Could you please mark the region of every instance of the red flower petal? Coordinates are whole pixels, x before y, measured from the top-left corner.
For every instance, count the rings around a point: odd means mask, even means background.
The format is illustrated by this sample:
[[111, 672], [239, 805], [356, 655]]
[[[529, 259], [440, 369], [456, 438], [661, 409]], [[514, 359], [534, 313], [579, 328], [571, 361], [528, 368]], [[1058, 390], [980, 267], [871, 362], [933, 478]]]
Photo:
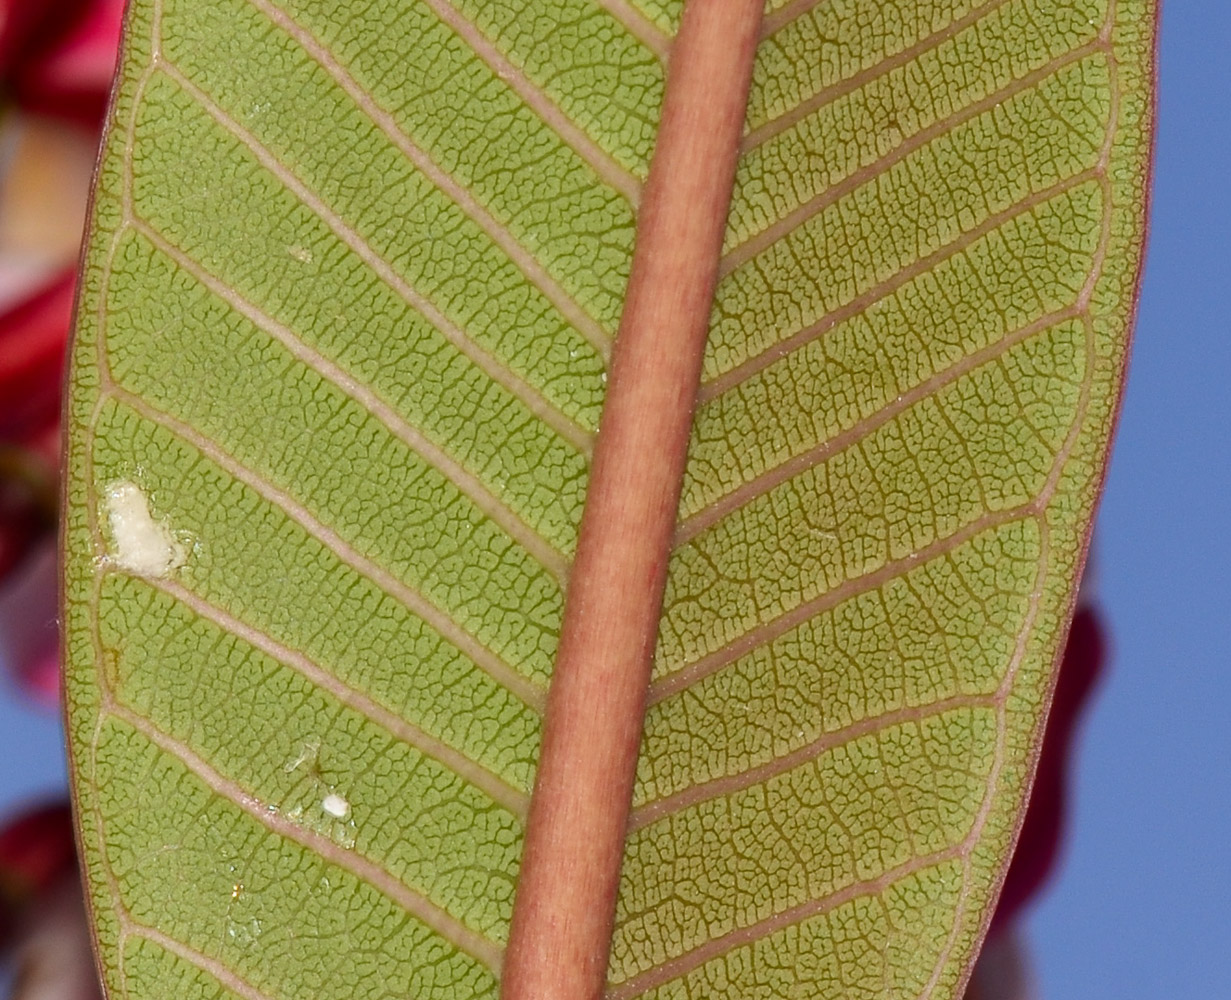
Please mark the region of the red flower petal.
[[53, 707], [59, 703], [61, 673], [59, 644], [51, 641], [46, 649], [17, 666], [18, 680], [24, 692], [31, 696], [44, 706]]
[[42, 535], [46, 534], [50, 528], [30, 494], [16, 484], [0, 479], [0, 582], [4, 581], [9, 572], [19, 565], [32, 550]]
[[54, 527], [59, 460], [59, 417], [66, 342], [74, 297], [75, 275], [70, 268], [27, 299], [0, 316], [0, 448], [0, 582]]
[[34, 809], [22, 815], [0, 830], [0, 916], [6, 916], [50, 887], [63, 875], [74, 870], [76, 863], [76, 851], [70, 806], [66, 802], [53, 802]]
[[65, 349], [74, 299], [75, 269], [67, 269], [34, 294], [0, 316], [0, 398], [6, 402], [0, 409], [0, 443], [45, 446], [47, 433], [58, 424], [65, 356]]
[[1053, 872], [1059, 855], [1067, 820], [1067, 788], [1071, 754], [1079, 720], [1103, 670], [1106, 658], [1106, 640], [1098, 612], [1087, 606], [1080, 606], [1074, 617], [1063, 656], [1051, 710], [1046, 726], [1035, 782], [1015, 853], [1006, 877], [989, 936], [997, 934], [1011, 924], [1025, 904], [1035, 896]]
[[7, 80], [7, 88], [19, 104], [31, 110], [68, 117], [94, 127], [100, 123], [104, 114], [117, 52], [124, 4], [122, 0], [62, 0], [37, 4], [26, 0], [0, 0], [0, 74]]
[[75, 844], [70, 807], [65, 802], [46, 805], [22, 816], [0, 832], [0, 954], [7, 958], [8, 994], [15, 1000], [58, 998], [65, 1000], [94, 1000], [102, 997], [90, 942], [91, 937], [76, 862]]

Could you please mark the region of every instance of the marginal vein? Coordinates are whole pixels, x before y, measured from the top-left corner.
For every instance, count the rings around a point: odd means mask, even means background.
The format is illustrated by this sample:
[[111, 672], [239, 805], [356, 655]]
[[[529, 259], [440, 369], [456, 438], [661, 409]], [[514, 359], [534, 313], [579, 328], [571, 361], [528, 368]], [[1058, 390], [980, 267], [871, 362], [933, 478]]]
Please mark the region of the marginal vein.
[[[1116, 56], [1109, 51], [1111, 107], [1097, 169], [1103, 204], [1099, 242], [1093, 265], [1078, 300], [1084, 311], [1086, 363], [1075, 417], [1040, 496], [1041, 509], [1052, 501], [1088, 416], [1095, 374], [1097, 345], [1093, 315], [1088, 308], [1101, 278], [1112, 239], [1112, 210], [1115, 200], [1108, 169], [1120, 118], [1122, 97], [1119, 90]], [[1042, 603], [1043, 588], [1050, 566], [1051, 527], [1047, 517], [1038, 517], [1041, 551], [1030, 607], [1018, 637], [1000, 692], [997, 737], [992, 767], [987, 780], [988, 789], [968, 839], [973, 847], [991, 814], [994, 794], [1004, 764], [1006, 735], [1005, 717], [1007, 697], [1029, 652], [1029, 640]], [[970, 893], [970, 859], [968, 851], [964, 859], [962, 885], [949, 937], [920, 996], [920, 1000], [931, 1000], [958, 939]], [[1111, 0], [1099, 38], [1109, 43], [1117, 12], [1115, 0]], [[1074, 570], [1074, 586], [1089, 544], [1091, 526], [1087, 520]], [[1054, 647], [1048, 703], [1052, 696], [1063, 645], [1058, 641]], [[1032, 738], [1035, 748], [1042, 744], [1044, 719], [1039, 715]], [[1009, 859], [1003, 858], [1000, 871], [1006, 871]], [[1140, 263], [1135, 284], [1140, 287]], [[1103, 442], [1104, 460], [1108, 444]], [[1017, 803], [1020, 811], [1024, 798]]]
[[[1000, 692], [996, 744], [985, 796], [967, 840], [973, 849], [991, 813], [1005, 756], [1006, 730], [1005, 717], [1007, 697], [1028, 654], [1029, 639], [1041, 606], [1044, 585], [1050, 565], [1051, 527], [1047, 517], [1039, 516], [1040, 556], [1030, 607], [1018, 637]], [[1121, 112], [1117, 62], [1114, 53], [1109, 52], [1111, 107], [1097, 169], [1104, 200], [1099, 242], [1092, 268], [1078, 300], [1084, 311], [1091, 301], [1101, 277], [1112, 238], [1113, 189], [1107, 173]], [[1095, 368], [1096, 344], [1093, 315], [1087, 310], [1083, 316], [1085, 332], [1086, 364], [1075, 417], [1040, 496], [1041, 509], [1050, 504], [1088, 416]], [[950, 934], [928, 980], [919, 996], [919, 1000], [931, 1000], [957, 943], [971, 889], [971, 864], [969, 848], [964, 855], [962, 882]], [[1115, 0], [1110, 1], [1099, 38], [1109, 43], [1117, 12]], [[1074, 569], [1075, 578], [1080, 571], [1088, 547], [1091, 525], [1087, 522]], [[1057, 642], [1051, 666], [1052, 685], [1046, 696], [1050, 703], [1063, 645]], [[1044, 719], [1039, 715], [1031, 741], [1036, 748], [1041, 745]], [[1007, 870], [1009, 857], [1002, 857], [1001, 873]], [[975, 936], [987, 931], [987, 918]], [[959, 976], [958, 987], [964, 986], [964, 976]], [[1020, 815], [1024, 798], [1017, 803]], [[1134, 283], [1139, 287], [1140, 269]], [[1023, 797], [1028, 793], [1028, 787], [1020, 792]], [[1107, 447], [1104, 441], [1104, 461]]]
[[340, 703], [357, 711], [398, 739], [446, 767], [467, 783], [482, 791], [494, 802], [524, 822], [529, 797], [461, 752], [409, 722], [319, 665], [303, 653], [278, 642], [260, 630], [242, 621], [175, 580], [143, 577], [133, 577], [172, 598], [222, 631], [237, 638], [299, 674], [329, 694]]
[[256, 159], [321, 220], [392, 290], [409, 306], [421, 315], [457, 350], [493, 381], [501, 386], [539, 420], [547, 425], [582, 455], [590, 457], [594, 436], [561, 411], [520, 375], [476, 343], [465, 331], [453, 323], [430, 301], [409, 284], [364, 238], [297, 177], [250, 133], [224, 111], [173, 64], [163, 61], [159, 67], [202, 108], [208, 116], [250, 151]]
[[[1006, 731], [1005, 716], [1007, 700], [1027, 655], [1029, 639], [1040, 610], [1049, 561], [1050, 527], [1044, 512], [1050, 506], [1088, 414], [1095, 361], [1096, 343], [1090, 305], [1102, 274], [1112, 235], [1112, 189], [1107, 173], [1118, 118], [1120, 96], [1116, 85], [1115, 60], [1111, 59], [1112, 110], [1099, 160], [1092, 172], [1103, 191], [1104, 201], [1099, 240], [1090, 272], [1077, 299], [1076, 309], [1085, 327], [1086, 365], [1076, 413], [1046, 481], [1035, 500], [1007, 514], [1033, 518], [1039, 526], [1041, 550], [1027, 613], [1018, 634], [1005, 675], [991, 700], [997, 710], [997, 737], [985, 794], [969, 832], [960, 844], [923, 859], [914, 860], [866, 884], [843, 891], [846, 898], [879, 892], [890, 883], [911, 873], [909, 869], [961, 858], [962, 880], [951, 932], [920, 998], [927, 1000], [933, 995], [957, 940], [970, 890], [971, 853], [981, 838], [994, 803], [999, 776], [1004, 764]], [[607, 1000], [627, 1000], [683, 975], [734, 949], [831, 908], [837, 896], [832, 894], [824, 899], [807, 902], [757, 924], [709, 941], [608, 991]], [[1113, 16], [1111, 12], [1101, 34], [1104, 40], [1109, 33]]]
[[986, 363], [1000, 358], [1016, 345], [1067, 320], [1079, 317], [1083, 311], [1075, 304], [1043, 316], [1009, 333], [980, 349], [965, 355], [957, 362], [897, 396], [892, 401], [863, 417], [846, 429], [752, 478], [682, 521], [675, 536], [675, 548], [681, 547], [715, 524], [788, 480], [818, 465], [834, 454], [853, 445], [906, 410]]
[[123, 721], [160, 749], [180, 762], [214, 793], [230, 802], [270, 831], [297, 844], [370, 885], [451, 944], [496, 971], [501, 963], [502, 949], [484, 936], [474, 931], [425, 896], [405, 885], [384, 868], [367, 858], [341, 846], [329, 838], [298, 825], [280, 813], [271, 811], [267, 804], [224, 775], [182, 743], [158, 729], [142, 716], [111, 698], [102, 711]]
[[103, 394], [113, 396], [147, 420], [166, 429], [191, 445], [235, 480], [243, 484], [279, 510], [345, 565], [374, 583], [428, 625], [495, 681], [529, 707], [541, 715], [545, 707], [546, 694], [540, 687], [519, 673], [480, 642], [422, 594], [360, 552], [290, 495], [240, 463], [216, 443], [192, 427], [159, 410], [140, 397], [113, 382], [103, 388]]
[[148, 223], [135, 216], [130, 224], [160, 251], [234, 310], [282, 345], [293, 357], [366, 409], [398, 440], [417, 453], [473, 503], [476, 508], [500, 527], [563, 586], [568, 574], [568, 559], [489, 490], [487, 486], [411, 424], [367, 385], [309, 346], [292, 330], [263, 312], [171, 243]]
[[935, 140], [1014, 97], [1034, 88], [1044, 80], [1068, 66], [1105, 47], [1100, 42], [1094, 41], [1054, 59], [1002, 89], [930, 124], [904, 141], [886, 155], [837, 182], [733, 248], [724, 255], [719, 274], [725, 276], [791, 233], [845, 196], [879, 178], [911, 154], [922, 149]]

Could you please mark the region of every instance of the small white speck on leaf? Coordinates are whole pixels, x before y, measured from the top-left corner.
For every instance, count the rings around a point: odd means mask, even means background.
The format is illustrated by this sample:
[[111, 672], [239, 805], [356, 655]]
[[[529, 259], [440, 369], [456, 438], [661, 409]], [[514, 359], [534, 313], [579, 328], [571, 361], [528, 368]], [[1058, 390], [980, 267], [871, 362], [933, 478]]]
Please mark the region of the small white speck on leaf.
[[301, 751], [297, 757], [287, 763], [284, 767], [285, 773], [291, 773], [306, 762], [315, 761], [319, 753], [321, 744], [319, 740], [312, 740], [304, 743]]
[[108, 486], [105, 495], [107, 513], [114, 547], [111, 557], [116, 564], [138, 575], [150, 577], [164, 577], [186, 563], [190, 547], [163, 519], [155, 518], [151, 512], [148, 498], [138, 485], [128, 481], [120, 481]]
[[287, 251], [290, 256], [302, 263], [311, 263], [313, 260], [313, 254], [311, 250], [302, 246], [295, 245], [287, 247]]
[[322, 803], [322, 807], [326, 813], [339, 819], [343, 819], [347, 817], [350, 811], [350, 804], [345, 798], [335, 793], [331, 793], [325, 797]]

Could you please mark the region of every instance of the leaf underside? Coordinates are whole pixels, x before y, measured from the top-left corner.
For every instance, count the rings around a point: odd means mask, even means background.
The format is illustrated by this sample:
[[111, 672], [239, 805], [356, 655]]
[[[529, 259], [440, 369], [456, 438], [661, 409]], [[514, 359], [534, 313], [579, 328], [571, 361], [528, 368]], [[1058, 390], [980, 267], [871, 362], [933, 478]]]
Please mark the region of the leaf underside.
[[[546, 692], [659, 109], [678, 3], [647, 0], [210, 0], [133, 0], [117, 99], [101, 164], [72, 359], [64, 628], [74, 785], [104, 974], [113, 997], [494, 997], [509, 923]], [[964, 978], [1012, 842], [1088, 531], [1121, 379], [1141, 248], [1154, 19], [1152, 0], [800, 0], [766, 7], [663, 613], [609, 968], [610, 998], [951, 997]]]

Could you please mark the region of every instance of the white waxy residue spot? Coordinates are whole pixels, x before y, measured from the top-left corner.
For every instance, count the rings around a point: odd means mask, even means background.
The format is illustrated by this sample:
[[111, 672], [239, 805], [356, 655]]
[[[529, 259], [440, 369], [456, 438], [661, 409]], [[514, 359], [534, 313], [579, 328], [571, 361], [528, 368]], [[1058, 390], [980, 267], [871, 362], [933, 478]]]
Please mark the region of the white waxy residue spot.
[[350, 813], [350, 806], [347, 799], [335, 793], [325, 797], [322, 803], [322, 807], [324, 811], [338, 819], [343, 819]]
[[113, 484], [106, 489], [107, 512], [115, 550], [111, 556], [118, 565], [136, 574], [149, 577], [163, 577], [184, 564], [188, 555], [188, 546], [177, 536], [163, 519], [157, 519], [151, 514], [148, 499], [142, 489], [132, 482], [122, 481]]

